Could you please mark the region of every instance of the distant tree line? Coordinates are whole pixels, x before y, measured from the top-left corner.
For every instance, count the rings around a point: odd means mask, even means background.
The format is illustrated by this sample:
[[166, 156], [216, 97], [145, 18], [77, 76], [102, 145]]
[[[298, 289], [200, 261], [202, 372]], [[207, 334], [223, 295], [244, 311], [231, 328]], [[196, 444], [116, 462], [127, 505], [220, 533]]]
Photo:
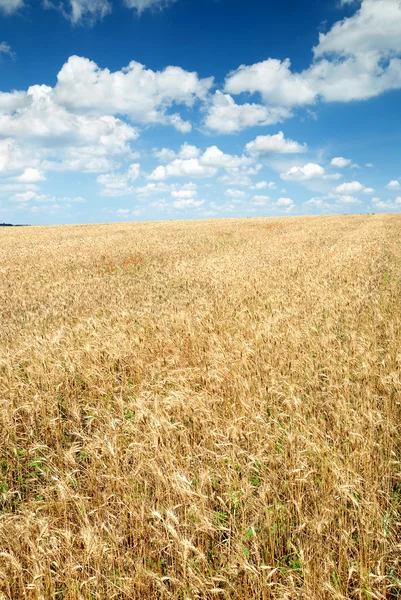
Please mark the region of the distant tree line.
[[0, 227], [14, 227], [25, 226], [27, 225], [17, 224], [1, 223], [0, 222]]

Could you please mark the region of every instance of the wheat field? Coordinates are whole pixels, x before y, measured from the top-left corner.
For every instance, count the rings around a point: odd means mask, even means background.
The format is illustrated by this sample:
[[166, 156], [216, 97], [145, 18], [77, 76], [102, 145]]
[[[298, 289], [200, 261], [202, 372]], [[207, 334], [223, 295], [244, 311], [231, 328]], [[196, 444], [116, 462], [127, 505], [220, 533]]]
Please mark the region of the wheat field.
[[226, 599], [255, 600], [401, 599], [401, 215], [341, 216], [15, 228], [0, 229], [0, 600]]

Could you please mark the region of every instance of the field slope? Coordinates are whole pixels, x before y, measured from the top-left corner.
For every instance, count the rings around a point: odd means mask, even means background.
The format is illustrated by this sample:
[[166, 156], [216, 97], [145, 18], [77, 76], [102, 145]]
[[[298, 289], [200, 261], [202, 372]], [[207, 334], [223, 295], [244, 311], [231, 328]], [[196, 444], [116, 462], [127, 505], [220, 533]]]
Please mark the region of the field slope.
[[401, 598], [401, 215], [349, 216], [19, 228], [1, 228], [0, 235], [0, 600], [209, 599], [264, 600], [385, 599]]

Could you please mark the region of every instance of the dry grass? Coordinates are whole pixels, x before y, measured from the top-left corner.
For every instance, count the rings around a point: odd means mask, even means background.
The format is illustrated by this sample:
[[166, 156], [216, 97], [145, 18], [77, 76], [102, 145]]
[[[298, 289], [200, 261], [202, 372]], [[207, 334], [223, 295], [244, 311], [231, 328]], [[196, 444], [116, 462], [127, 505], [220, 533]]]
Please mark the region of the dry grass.
[[265, 219], [0, 229], [0, 596], [1, 600], [144, 599], [401, 599], [401, 407], [401, 215]]

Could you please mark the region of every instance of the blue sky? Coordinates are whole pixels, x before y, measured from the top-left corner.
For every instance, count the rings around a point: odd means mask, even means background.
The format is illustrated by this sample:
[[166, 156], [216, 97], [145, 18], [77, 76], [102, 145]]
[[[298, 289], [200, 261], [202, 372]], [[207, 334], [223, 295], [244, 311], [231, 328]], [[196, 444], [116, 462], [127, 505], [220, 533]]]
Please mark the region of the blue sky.
[[285, 2], [224, 0], [0, 0], [0, 68], [2, 72], [0, 95], [0, 222], [40, 224], [100, 222], [110, 221], [381, 212], [401, 211], [401, 3], [397, 0], [289, 0]]

